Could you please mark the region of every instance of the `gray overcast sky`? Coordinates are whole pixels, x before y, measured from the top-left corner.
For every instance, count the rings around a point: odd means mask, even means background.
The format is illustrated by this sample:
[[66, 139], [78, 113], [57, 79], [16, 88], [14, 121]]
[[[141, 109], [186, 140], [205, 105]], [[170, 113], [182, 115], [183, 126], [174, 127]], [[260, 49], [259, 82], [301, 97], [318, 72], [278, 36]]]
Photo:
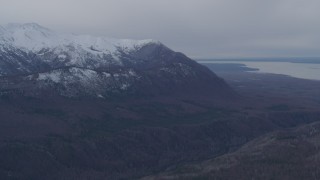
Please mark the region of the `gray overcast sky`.
[[0, 24], [5, 24], [11, 22], [34, 22], [55, 30], [89, 34], [105, 35], [110, 37], [139, 39], [150, 38], [159, 40], [174, 50], [182, 52], [193, 58], [264, 57], [291, 57], [295, 56], [320, 57], [320, 0], [315, 0], [0, 0]]

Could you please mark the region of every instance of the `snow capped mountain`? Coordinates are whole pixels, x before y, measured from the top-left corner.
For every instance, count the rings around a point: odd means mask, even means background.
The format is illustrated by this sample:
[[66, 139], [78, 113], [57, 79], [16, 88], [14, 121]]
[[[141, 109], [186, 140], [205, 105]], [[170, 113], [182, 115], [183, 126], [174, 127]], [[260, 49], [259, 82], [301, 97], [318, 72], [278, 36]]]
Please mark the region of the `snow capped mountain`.
[[206, 68], [198, 64], [180, 53], [177, 53], [171, 50], [158, 41], [152, 40], [140, 40], [118, 39], [96, 36], [59, 33], [34, 23], [29, 23], [25, 24], [10, 24], [0, 27], [0, 73], [1, 83], [0, 91], [6, 91], [19, 88], [25, 94], [37, 94], [47, 91], [70, 97], [81, 96], [109, 97], [113, 94], [143, 94], [166, 93], [190, 87], [190, 89], [201, 88], [218, 89], [227, 87], [221, 79], [216, 76]]
[[13, 45], [17, 47], [35, 51], [43, 47], [49, 47], [48, 43], [55, 40], [55, 34], [48, 29], [47, 29], [36, 24], [30, 23], [28, 24], [9, 24], [4, 28], [3, 39], [1, 43], [4, 44]]
[[0, 27], [0, 32], [1, 36], [5, 31], [5, 28], [1, 26]]
[[127, 49], [129, 51], [140, 47], [146, 44], [151, 43], [160, 43], [153, 40], [141, 40], [119, 39], [86, 35], [78, 35], [72, 34], [58, 33], [34, 23], [28, 23], [26, 24], [9, 24], [4, 27], [0, 28], [0, 32], [2, 32], [3, 40], [2, 38], [1, 44], [13, 45], [17, 47], [32, 51], [33, 52], [38, 52], [45, 48], [58, 48], [64, 46], [72, 46], [81, 48], [89, 52], [93, 51], [103, 53], [112, 53], [119, 48]]
[[[148, 44], [160, 44], [160, 42], [152, 40], [140, 40], [118, 39], [85, 35], [76, 35], [72, 34], [58, 33], [34, 23], [29, 23], [25, 24], [9, 24], [1, 29], [0, 50], [3, 55], [6, 51], [8, 55], [7, 59], [11, 59], [10, 55], [12, 51], [23, 51], [18, 53], [21, 57], [25, 53], [32, 53], [42, 60], [42, 63], [45, 63], [53, 67], [53, 63], [58, 64], [63, 63], [68, 66], [73, 66], [88, 67], [90, 63], [90, 68], [99, 67], [108, 64], [114, 64], [121, 65], [122, 61], [119, 61], [121, 54], [125, 53], [127, 54], [133, 51], [135, 51]], [[23, 73], [27, 73], [31, 71], [22, 67], [18, 67]], [[3, 70], [5, 72], [0, 72], [2, 74], [9, 74]]]

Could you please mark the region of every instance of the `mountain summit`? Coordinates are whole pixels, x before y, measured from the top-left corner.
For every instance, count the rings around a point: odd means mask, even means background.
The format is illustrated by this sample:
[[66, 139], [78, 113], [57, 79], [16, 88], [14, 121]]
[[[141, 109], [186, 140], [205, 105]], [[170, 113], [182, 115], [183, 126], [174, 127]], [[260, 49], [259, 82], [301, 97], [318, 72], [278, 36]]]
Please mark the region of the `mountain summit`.
[[198, 64], [184, 55], [173, 51], [158, 41], [152, 40], [141, 40], [119, 39], [95, 36], [59, 33], [34, 23], [29, 23], [25, 24], [10, 24], [0, 27], [0, 61], [1, 91], [7, 93], [16, 92], [19, 88], [19, 92], [25, 95], [32, 95], [47, 94], [48, 90], [51, 94], [56, 94], [69, 97], [90, 96], [103, 98], [118, 94], [124, 95], [131, 94], [146, 94], [150, 95], [163, 94], [167, 94], [184, 92], [199, 93], [206, 92], [210, 93], [227, 94], [231, 91], [224, 81], [218, 77], [208, 69]]

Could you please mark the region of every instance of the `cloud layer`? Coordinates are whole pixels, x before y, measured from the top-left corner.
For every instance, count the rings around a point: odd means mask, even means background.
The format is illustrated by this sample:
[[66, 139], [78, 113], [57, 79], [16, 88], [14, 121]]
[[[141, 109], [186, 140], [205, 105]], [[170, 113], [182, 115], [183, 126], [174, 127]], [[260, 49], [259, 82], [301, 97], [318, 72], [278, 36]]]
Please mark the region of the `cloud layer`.
[[53, 29], [81, 33], [90, 33], [120, 38], [133, 38], [138, 39], [151, 38], [158, 39], [176, 51], [180, 51], [194, 58], [249, 57], [293, 57], [298, 56], [311, 57], [320, 56], [320, 1], [315, 0], [189, 0], [83, 0], [0, 0], [0, 23], [5, 24], [11, 22], [35, 22]]

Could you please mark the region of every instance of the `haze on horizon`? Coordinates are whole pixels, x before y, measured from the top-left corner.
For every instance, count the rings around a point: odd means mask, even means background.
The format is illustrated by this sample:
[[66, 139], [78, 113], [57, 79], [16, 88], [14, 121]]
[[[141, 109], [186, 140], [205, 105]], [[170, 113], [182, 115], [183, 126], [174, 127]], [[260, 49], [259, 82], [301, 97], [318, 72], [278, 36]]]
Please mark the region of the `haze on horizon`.
[[320, 10], [320, 1], [314, 0], [270, 0], [266, 1], [258, 0], [136, 0], [92, 0], [88, 1], [82, 0], [0, 0], [0, 25], [12, 22], [22, 23], [35, 22], [52, 29], [62, 31], [80, 33], [102, 35], [118, 38], [146, 39], [150, 38], [159, 40], [174, 50], [182, 52], [193, 58], [230, 58], [253, 57], [320, 57]]

